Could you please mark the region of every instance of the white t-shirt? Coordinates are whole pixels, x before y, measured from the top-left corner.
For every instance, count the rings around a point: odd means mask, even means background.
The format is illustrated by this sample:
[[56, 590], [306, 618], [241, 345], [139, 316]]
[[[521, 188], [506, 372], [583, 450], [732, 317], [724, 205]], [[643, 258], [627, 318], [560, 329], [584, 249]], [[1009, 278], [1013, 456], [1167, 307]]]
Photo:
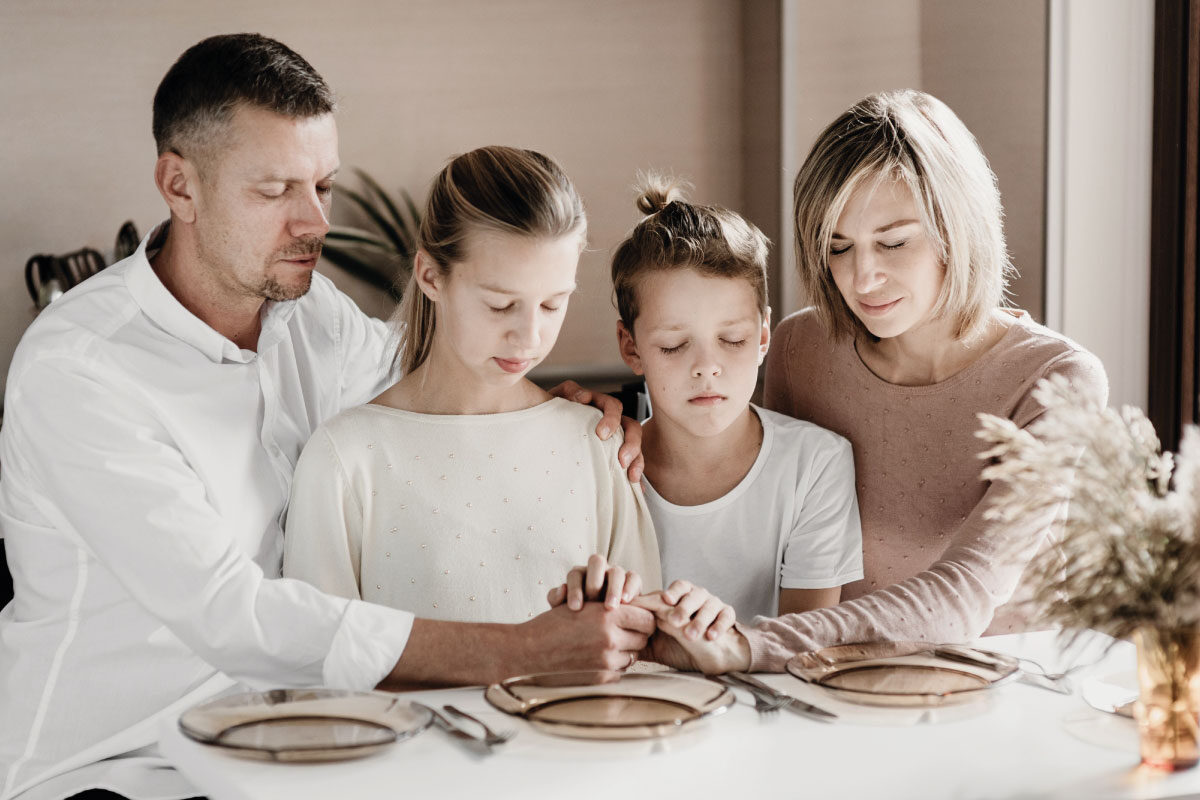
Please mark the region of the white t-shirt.
[[650, 589], [659, 586], [658, 546], [641, 491], [630, 483], [616, 456], [622, 437], [601, 441], [594, 433], [600, 411], [559, 398], [523, 410], [489, 415], [435, 415], [415, 413], [372, 404], [348, 410], [318, 429], [304, 450], [295, 473], [285, 538], [284, 575], [307, 581], [331, 593], [413, 611], [425, 619], [517, 623], [548, 609], [546, 592], [563, 581], [569, 569], [596, 553], [640, 573]]
[[863, 576], [860, 518], [855, 491], [853, 457], [848, 440], [814, 424], [753, 406], [763, 425], [763, 441], [757, 458], [743, 480], [722, 498], [696, 506], [678, 506], [662, 498], [645, 478], [642, 482], [659, 541], [664, 586], [681, 577], [708, 590], [735, 608], [739, 619], [777, 615], [779, 589], [827, 588], [846, 584]]

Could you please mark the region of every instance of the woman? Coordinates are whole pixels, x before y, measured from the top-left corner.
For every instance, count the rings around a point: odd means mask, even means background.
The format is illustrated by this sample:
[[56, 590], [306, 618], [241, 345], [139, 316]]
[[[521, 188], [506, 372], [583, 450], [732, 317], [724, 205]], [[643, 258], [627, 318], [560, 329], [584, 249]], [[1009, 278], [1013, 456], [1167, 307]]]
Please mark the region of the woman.
[[947, 106], [925, 93], [906, 91], [869, 96], [840, 116], [820, 136], [794, 182], [796, 244], [801, 281], [814, 305], [780, 322], [767, 359], [765, 401], [768, 408], [814, 422], [849, 439], [854, 452], [863, 535], [864, 579], [845, 586], [839, 606], [765, 619], [717, 642], [681, 642], [701, 670], [779, 671], [792, 654], [842, 643], [881, 640], [965, 641], [982, 635], [1023, 629], [1024, 620], [1009, 601], [1054, 516], [1053, 510], [1035, 525], [1001, 525], [985, 518], [988, 507], [1004, 498], [1005, 486], [980, 481], [982, 443], [974, 437], [979, 412], [1007, 417], [1026, 428], [1043, 410], [1030, 394], [1038, 380], [1058, 372], [1104, 403], [1108, 385], [1101, 362], [1080, 346], [1032, 321], [1025, 312], [1005, 307], [1004, 294], [1009, 271], [996, 178], [971, 134]]

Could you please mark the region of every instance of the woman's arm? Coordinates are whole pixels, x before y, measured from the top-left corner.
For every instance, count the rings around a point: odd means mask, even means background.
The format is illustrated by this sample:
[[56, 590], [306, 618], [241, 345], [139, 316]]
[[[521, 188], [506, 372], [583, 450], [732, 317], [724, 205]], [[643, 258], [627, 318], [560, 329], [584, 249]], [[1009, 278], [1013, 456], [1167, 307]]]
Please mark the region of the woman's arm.
[[[931, 566], [913, 577], [836, 606], [773, 618], [758, 618], [753, 626], [740, 628], [750, 643], [754, 671], [781, 671], [792, 654], [847, 642], [906, 640], [938, 642], [969, 641], [983, 634], [997, 609], [1011, 597], [1029, 560], [1035, 555], [1051, 523], [1064, 508], [1048, 509], [1042, 517], [1019, 524], [1001, 525], [985, 518], [985, 511], [994, 504], [1006, 502], [1008, 486], [994, 481], [965, 520], [957, 527], [947, 548]], [[1029, 380], [1029, 387], [1050, 371], [1060, 373], [1103, 402], [1107, 397], [1107, 382], [1098, 360], [1086, 352], [1074, 351], [1049, 364]], [[1040, 413], [1030, 397], [1013, 416], [1024, 428], [1031, 424]]]

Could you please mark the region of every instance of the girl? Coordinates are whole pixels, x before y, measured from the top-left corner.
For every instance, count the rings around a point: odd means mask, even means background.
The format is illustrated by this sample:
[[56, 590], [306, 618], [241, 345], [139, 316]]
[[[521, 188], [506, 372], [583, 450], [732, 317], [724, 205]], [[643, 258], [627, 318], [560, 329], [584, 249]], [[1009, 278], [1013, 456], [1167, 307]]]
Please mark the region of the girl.
[[[400, 338], [397, 354], [404, 377], [372, 402], [336, 417], [314, 433], [297, 466], [288, 516], [284, 571], [331, 592], [405, 609], [431, 619], [517, 623], [547, 608], [546, 594], [576, 562], [595, 552], [639, 574], [651, 588], [659, 585], [657, 542], [640, 490], [630, 484], [616, 458], [621, 436], [600, 442], [594, 432], [600, 411], [548, 395], [524, 376], [552, 350], [574, 288], [577, 263], [586, 237], [586, 219], [575, 188], [556, 163], [539, 153], [503, 147], [484, 147], [453, 159], [435, 179], [422, 220], [412, 278], [394, 319]], [[630, 577], [620, 596], [628, 600], [637, 592], [637, 578]]]
[[1030, 392], [1040, 378], [1060, 373], [1103, 405], [1108, 385], [1101, 362], [1077, 344], [1031, 320], [1026, 312], [1004, 306], [1005, 281], [1011, 269], [1005, 247], [1000, 199], [995, 178], [975, 139], [949, 108], [929, 95], [912, 90], [868, 96], [835, 120], [819, 137], [795, 181], [795, 234], [801, 281], [814, 305], [780, 323], [766, 368], [765, 405], [829, 428], [851, 440], [857, 465], [864, 548], [864, 578], [844, 588], [840, 605], [762, 621], [743, 632], [750, 659], [725, 657], [741, 650], [691, 645], [691, 659], [704, 669], [782, 670], [790, 655], [839, 643], [879, 640], [967, 641], [984, 634], [1022, 630], [1025, 622], [1018, 606], [1006, 606], [1058, 509], [1049, 509], [1040, 524], [1008, 525], [988, 520], [985, 511], [1004, 500], [1006, 486], [981, 482], [977, 413], [997, 414], [1026, 427], [1043, 411]]

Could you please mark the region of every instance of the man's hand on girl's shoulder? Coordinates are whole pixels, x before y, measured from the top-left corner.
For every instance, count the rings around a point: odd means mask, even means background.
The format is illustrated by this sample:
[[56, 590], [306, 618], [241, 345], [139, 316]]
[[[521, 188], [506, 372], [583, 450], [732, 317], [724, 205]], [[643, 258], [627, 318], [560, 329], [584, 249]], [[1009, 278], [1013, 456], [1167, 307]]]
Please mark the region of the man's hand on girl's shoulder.
[[619, 400], [612, 396], [584, 388], [574, 381], [568, 380], [549, 390], [551, 395], [579, 403], [593, 406], [602, 411], [603, 416], [596, 429], [597, 436], [602, 440], [607, 440], [618, 427], [623, 428], [624, 440], [618, 452], [618, 460], [622, 467], [627, 469], [629, 480], [633, 483], [640, 482], [644, 466], [644, 461], [641, 454], [641, 442], [642, 434], [641, 425], [635, 420], [622, 416], [622, 406]]

